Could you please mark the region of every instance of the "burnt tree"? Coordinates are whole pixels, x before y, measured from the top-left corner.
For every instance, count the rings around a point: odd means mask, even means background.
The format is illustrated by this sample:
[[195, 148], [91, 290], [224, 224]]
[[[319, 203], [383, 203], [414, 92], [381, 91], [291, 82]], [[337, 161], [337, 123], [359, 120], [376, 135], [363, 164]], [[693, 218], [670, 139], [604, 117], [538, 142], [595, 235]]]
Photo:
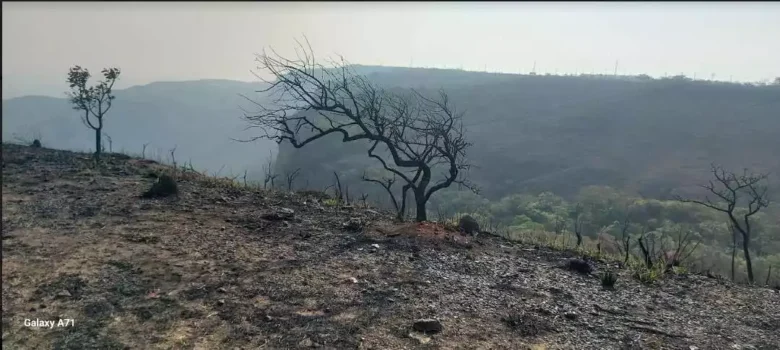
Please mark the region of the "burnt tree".
[[441, 91], [435, 96], [416, 90], [396, 90], [392, 92], [379, 87], [357, 73], [343, 59], [339, 62], [331, 62], [334, 67], [328, 68], [316, 62], [310, 47], [301, 45], [297, 59], [287, 59], [275, 53], [257, 55], [258, 68], [270, 74], [274, 81], [265, 81], [269, 87], [260, 91], [271, 95], [271, 103], [256, 103], [260, 110], [255, 114], [244, 116], [251, 126], [264, 130], [264, 134], [247, 141], [263, 138], [274, 140], [278, 143], [289, 142], [294, 148], [302, 148], [319, 139], [333, 134], [341, 136], [342, 142], [363, 142], [368, 148], [368, 157], [376, 159], [385, 170], [397, 176], [414, 195], [416, 207], [416, 221], [426, 221], [426, 204], [434, 193], [456, 183], [477, 190], [462, 177], [469, 166], [465, 160], [465, 151], [471, 144], [465, 140], [461, 114], [454, 109], [446, 93]]
[[88, 70], [79, 66], [75, 66], [69, 69], [67, 81], [71, 90], [67, 94], [74, 109], [83, 112], [82, 122], [95, 131], [95, 160], [98, 161], [102, 150], [101, 136], [104, 125], [104, 116], [109, 111], [112, 106], [112, 102], [115, 98], [112, 89], [121, 72], [119, 68], [108, 68], [101, 70], [105, 80], [100, 81], [94, 86], [86, 86], [91, 75]]
[[733, 229], [741, 235], [743, 252], [746, 264], [749, 283], [755, 282], [750, 254], [750, 245], [752, 230], [750, 218], [761, 210], [769, 205], [769, 200], [767, 194], [767, 188], [765, 181], [769, 174], [757, 174], [744, 169], [742, 174], [738, 175], [713, 164], [711, 170], [715, 180], [711, 180], [706, 184], [701, 186], [717, 198], [713, 200], [707, 195], [704, 200], [687, 199], [677, 196], [678, 201], [698, 204], [726, 214]]
[[582, 243], [583, 237], [582, 233], [583, 229], [583, 223], [584, 211], [582, 205], [578, 202], [570, 213], [570, 218], [572, 219], [573, 227], [573, 231], [576, 236], [577, 241], [576, 242], [576, 247], [580, 247]]
[[362, 177], [363, 181], [376, 183], [386, 190], [393, 205], [396, 212], [396, 218], [399, 222], [403, 222], [406, 211], [406, 201], [410, 185], [408, 184], [402, 186], [400, 202], [393, 192], [393, 187], [397, 179], [397, 177], [377, 179], [371, 178], [364, 173]]

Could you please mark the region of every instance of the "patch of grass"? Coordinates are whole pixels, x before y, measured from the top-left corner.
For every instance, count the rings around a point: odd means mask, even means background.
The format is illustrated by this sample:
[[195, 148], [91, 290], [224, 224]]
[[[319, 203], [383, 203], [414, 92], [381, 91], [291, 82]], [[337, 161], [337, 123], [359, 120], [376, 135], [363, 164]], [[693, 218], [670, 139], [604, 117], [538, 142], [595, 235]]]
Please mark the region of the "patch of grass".
[[602, 286], [609, 289], [613, 289], [618, 279], [618, 275], [612, 271], [608, 270], [601, 274], [600, 278]]
[[655, 267], [651, 268], [643, 267], [639, 267], [634, 269], [633, 276], [639, 281], [646, 284], [653, 284], [664, 276], [664, 269]]
[[330, 198], [323, 201], [323, 205], [332, 207], [340, 205], [339, 204], [339, 200], [332, 198]]

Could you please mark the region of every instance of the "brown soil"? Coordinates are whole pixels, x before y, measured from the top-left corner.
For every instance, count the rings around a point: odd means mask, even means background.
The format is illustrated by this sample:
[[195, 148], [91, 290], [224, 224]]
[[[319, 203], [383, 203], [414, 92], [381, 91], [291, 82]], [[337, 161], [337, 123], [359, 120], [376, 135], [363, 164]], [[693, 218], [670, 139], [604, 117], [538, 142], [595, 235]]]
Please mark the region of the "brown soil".
[[[608, 266], [597, 262], [596, 275], [583, 275], [560, 268], [573, 254], [517, 244], [487, 234], [472, 238], [433, 223], [396, 225], [389, 214], [351, 206], [328, 207], [314, 194], [289, 194], [237, 188], [205, 177], [189, 175], [179, 180], [179, 198], [143, 199], [139, 197], [155, 180], [147, 175], [165, 166], [110, 154], [101, 170], [93, 170], [89, 155], [3, 144], [2, 319], [3, 349], [280, 349], [303, 348], [342, 349], [776, 349], [780, 348], [780, 294], [776, 290], [739, 286], [697, 275], [672, 275], [650, 286], [634, 281], [627, 271], [617, 270], [620, 277], [614, 291], [602, 288], [597, 274]], [[411, 330], [415, 319], [437, 318], [444, 330], [431, 336]], [[25, 319], [58, 320], [75, 319], [75, 326], [38, 329], [24, 326]], [[363, 228], [343, 225], [351, 219], [359, 221]]]

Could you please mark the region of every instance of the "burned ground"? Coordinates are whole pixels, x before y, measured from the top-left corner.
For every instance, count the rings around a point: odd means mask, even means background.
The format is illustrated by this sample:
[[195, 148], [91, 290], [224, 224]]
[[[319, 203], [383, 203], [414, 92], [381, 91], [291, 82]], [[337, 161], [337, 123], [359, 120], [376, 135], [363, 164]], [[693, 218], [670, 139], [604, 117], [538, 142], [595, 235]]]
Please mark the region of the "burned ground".
[[[148, 174], [166, 169], [161, 164], [108, 154], [102, 168], [95, 170], [87, 154], [3, 144], [2, 281], [3, 347], [7, 349], [274, 349], [297, 348], [352, 349], [525, 349], [780, 349], [780, 293], [771, 289], [740, 286], [698, 275], [673, 275], [648, 286], [631, 279], [630, 272], [616, 269], [619, 279], [614, 289], [603, 288], [596, 272], [606, 269], [604, 262], [595, 262], [595, 273], [581, 274], [562, 267], [574, 254], [518, 244], [485, 234], [472, 238], [430, 223], [397, 225], [392, 222], [392, 215], [354, 206], [328, 206], [318, 196], [241, 188], [201, 176], [181, 176], [178, 197], [155, 199], [138, 198], [155, 180]], [[24, 319], [75, 319], [74, 327], [43, 329], [24, 327]], [[440, 333], [425, 336], [412, 330], [415, 319], [437, 318], [444, 327]], [[360, 229], [343, 225], [351, 219], [359, 219]]]

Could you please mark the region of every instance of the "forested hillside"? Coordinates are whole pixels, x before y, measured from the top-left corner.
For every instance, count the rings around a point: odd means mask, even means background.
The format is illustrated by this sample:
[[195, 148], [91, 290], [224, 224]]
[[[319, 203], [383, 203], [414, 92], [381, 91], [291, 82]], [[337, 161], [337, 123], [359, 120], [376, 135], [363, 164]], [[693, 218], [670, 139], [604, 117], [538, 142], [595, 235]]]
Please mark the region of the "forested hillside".
[[[768, 173], [769, 194], [779, 192], [780, 158], [775, 154], [780, 142], [780, 87], [695, 81], [682, 77], [655, 80], [647, 77], [569, 76], [530, 76], [478, 73], [448, 70], [380, 69], [360, 67], [356, 70], [384, 88], [444, 89], [463, 116], [471, 146], [467, 155], [473, 166], [468, 176], [482, 190], [478, 195], [453, 187], [432, 196], [428, 215], [443, 220], [469, 213], [483, 224], [519, 238], [535, 232], [548, 232], [556, 243], [573, 246], [575, 221], [580, 220], [578, 229], [589, 241], [615, 253], [621, 250], [621, 240], [628, 239], [632, 254], [641, 255], [637, 239], [653, 240], [657, 250], [676, 249], [684, 234], [696, 249], [689, 259], [694, 267], [728, 276], [734, 255], [735, 279], [745, 280], [740, 237], [734, 238], [723, 214], [694, 204], [676, 202], [675, 197], [698, 198], [708, 193], [699, 186], [712, 179], [712, 162], [738, 173], [745, 167], [757, 173]], [[389, 196], [378, 184], [362, 181], [362, 175], [381, 176], [380, 164], [366, 155], [370, 144], [358, 141], [343, 144], [340, 136], [330, 135], [298, 150], [282, 142], [275, 172], [282, 178], [300, 169], [297, 186], [323, 189], [338, 183], [354, 200], [367, 194], [370, 201], [389, 206]], [[754, 230], [751, 239], [755, 270], [760, 279], [772, 280], [770, 267], [780, 265], [780, 212], [775, 204], [751, 218]]]
[[[710, 163], [715, 162], [731, 168], [749, 167], [756, 170], [780, 173], [780, 159], [774, 154], [780, 147], [780, 86], [761, 86], [693, 81], [683, 78], [654, 80], [637, 78], [508, 75], [447, 70], [399, 69], [360, 67], [356, 70], [381, 85], [433, 89], [443, 88], [459, 110], [463, 111], [469, 139], [474, 144], [468, 154], [475, 167], [470, 177], [482, 187], [484, 196], [495, 199], [514, 192], [539, 193], [547, 190], [568, 197], [589, 185], [607, 185], [651, 197], [667, 198], [672, 190], [691, 192], [703, 180], [707, 179]], [[299, 167], [312, 173], [335, 170], [347, 173], [351, 170], [378, 165], [364, 157], [366, 145], [342, 144], [337, 136], [323, 139], [306, 151], [294, 152], [282, 144], [278, 173]], [[331, 179], [319, 177], [317, 185], [330, 184]], [[353, 154], [357, 163], [343, 164]]]

